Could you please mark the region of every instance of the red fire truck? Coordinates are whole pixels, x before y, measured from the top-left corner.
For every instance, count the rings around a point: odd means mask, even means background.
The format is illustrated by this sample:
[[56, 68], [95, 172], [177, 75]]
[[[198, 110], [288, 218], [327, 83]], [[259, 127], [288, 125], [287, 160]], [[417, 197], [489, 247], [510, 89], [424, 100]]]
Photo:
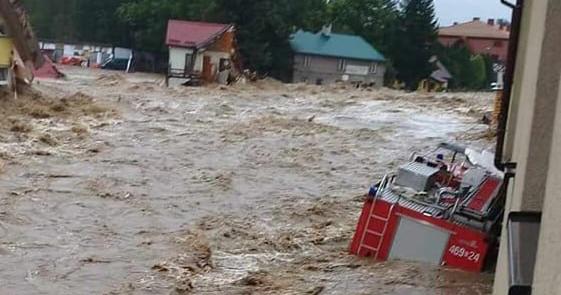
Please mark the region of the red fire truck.
[[436, 150], [424, 155], [413, 154], [409, 162], [400, 167], [396, 174], [389, 174], [371, 188], [363, 208], [350, 249], [351, 254], [383, 260], [408, 260], [458, 268], [470, 271], [481, 271], [484, 267], [488, 253], [495, 244], [505, 201], [500, 197], [504, 175], [493, 166], [494, 154], [451, 144], [440, 144]]

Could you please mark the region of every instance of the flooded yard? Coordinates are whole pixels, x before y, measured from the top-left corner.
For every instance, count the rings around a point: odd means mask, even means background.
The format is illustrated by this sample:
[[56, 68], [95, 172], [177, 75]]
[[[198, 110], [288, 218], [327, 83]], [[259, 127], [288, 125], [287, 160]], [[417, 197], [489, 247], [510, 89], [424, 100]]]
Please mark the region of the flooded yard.
[[446, 295], [491, 294], [492, 275], [467, 273], [402, 262], [380, 262], [349, 256], [347, 250], [367, 187], [386, 172], [399, 166], [414, 151], [426, 151], [442, 141], [463, 142], [483, 148], [492, 147], [480, 118], [492, 107], [492, 94], [451, 94], [427, 95], [384, 90], [359, 90], [342, 86], [285, 85], [267, 80], [248, 85], [164, 88], [162, 77], [143, 74], [123, 75], [105, 71], [65, 68], [67, 80], [43, 81], [16, 99], [4, 95], [0, 138], [0, 294], [345, 294]]

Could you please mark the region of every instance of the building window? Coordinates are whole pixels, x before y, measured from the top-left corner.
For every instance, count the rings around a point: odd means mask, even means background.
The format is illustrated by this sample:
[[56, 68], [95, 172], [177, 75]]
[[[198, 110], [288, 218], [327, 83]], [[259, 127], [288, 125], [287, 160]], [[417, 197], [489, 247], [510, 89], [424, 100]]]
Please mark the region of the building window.
[[370, 65], [369, 72], [369, 73], [376, 74], [377, 72], [377, 63], [373, 63]]
[[339, 59], [338, 61], [337, 70], [340, 72], [344, 72], [346, 68], [347, 64], [347, 61], [344, 59]]
[[494, 47], [501, 48], [503, 47], [503, 42], [501, 41], [495, 41], [494, 43]]
[[311, 65], [311, 56], [304, 56], [304, 66], [306, 67], [310, 67]]
[[185, 65], [184, 67], [185, 73], [189, 73], [192, 71], [193, 67], [193, 54], [189, 53], [186, 53], [185, 56]]
[[220, 58], [219, 65], [219, 71], [222, 71], [231, 69], [230, 60], [225, 58]]

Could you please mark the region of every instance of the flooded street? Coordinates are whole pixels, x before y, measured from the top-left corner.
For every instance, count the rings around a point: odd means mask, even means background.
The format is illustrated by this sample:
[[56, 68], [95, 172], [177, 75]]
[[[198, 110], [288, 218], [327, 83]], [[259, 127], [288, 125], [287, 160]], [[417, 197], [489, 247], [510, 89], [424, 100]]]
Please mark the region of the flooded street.
[[[441, 141], [460, 141], [488, 149], [492, 143], [485, 136], [487, 127], [479, 122], [484, 112], [492, 108], [492, 94], [463, 94], [419, 95], [387, 90], [358, 90], [341, 86], [326, 87], [285, 85], [270, 80], [228, 88], [215, 86], [206, 88], [162, 87], [163, 77], [143, 74], [123, 75], [102, 71], [62, 68], [69, 78], [58, 81], [40, 81], [32, 92], [20, 94], [19, 103], [38, 103], [35, 109], [5, 101], [0, 138], [0, 294], [343, 294], [448, 295], [491, 294], [492, 275], [467, 273], [400, 262], [380, 263], [347, 255], [347, 249], [369, 185], [386, 172], [399, 166], [413, 151], [427, 151]], [[58, 109], [49, 103], [63, 99]]]

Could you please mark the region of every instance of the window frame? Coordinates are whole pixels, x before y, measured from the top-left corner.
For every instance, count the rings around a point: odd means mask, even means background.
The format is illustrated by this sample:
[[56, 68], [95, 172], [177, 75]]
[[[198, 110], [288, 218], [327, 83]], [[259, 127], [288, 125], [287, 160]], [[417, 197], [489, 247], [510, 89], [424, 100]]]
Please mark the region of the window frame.
[[340, 72], [345, 72], [347, 65], [347, 60], [343, 58], [339, 58], [337, 62], [337, 71]]
[[372, 63], [371, 63], [369, 67], [369, 73], [372, 74], [377, 74], [378, 72], [378, 63], [374, 63], [376, 62]]
[[312, 57], [308, 55], [305, 55], [304, 58], [303, 63], [304, 67], [308, 68], [311, 67], [312, 63]]

